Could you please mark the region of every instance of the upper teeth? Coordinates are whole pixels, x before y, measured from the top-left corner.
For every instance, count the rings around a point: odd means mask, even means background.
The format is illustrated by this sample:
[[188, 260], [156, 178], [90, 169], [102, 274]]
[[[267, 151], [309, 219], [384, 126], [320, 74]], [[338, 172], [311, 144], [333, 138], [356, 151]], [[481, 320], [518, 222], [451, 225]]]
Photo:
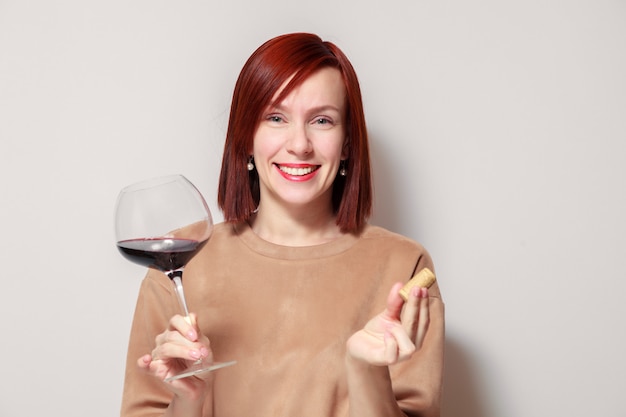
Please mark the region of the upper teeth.
[[312, 167], [292, 167], [280, 166], [280, 170], [288, 174], [289, 175], [295, 175], [300, 176], [305, 175], [310, 173], [315, 169]]

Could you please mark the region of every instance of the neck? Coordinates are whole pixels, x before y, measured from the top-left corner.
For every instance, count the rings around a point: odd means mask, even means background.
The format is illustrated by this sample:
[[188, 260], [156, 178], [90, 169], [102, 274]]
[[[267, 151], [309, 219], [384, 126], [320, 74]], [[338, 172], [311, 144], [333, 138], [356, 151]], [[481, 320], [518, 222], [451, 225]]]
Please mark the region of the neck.
[[288, 211], [277, 207], [267, 207], [260, 203], [257, 213], [250, 220], [251, 228], [257, 236], [269, 242], [285, 246], [310, 246], [322, 244], [337, 239], [341, 234], [339, 227], [335, 223], [336, 219], [331, 209], [312, 211], [310, 206], [305, 209]]

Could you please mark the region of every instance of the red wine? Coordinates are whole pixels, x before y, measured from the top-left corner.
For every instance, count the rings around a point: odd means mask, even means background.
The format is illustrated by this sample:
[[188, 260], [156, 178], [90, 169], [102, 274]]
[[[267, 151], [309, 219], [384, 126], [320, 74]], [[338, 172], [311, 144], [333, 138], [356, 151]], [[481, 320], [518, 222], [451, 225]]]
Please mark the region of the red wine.
[[190, 260], [201, 247], [203, 242], [199, 242], [195, 240], [174, 238], [152, 238], [150, 239], [138, 239], [126, 240], [118, 242], [117, 246], [121, 254], [129, 260], [144, 266], [154, 268], [166, 272], [172, 271], [184, 267], [186, 263]]

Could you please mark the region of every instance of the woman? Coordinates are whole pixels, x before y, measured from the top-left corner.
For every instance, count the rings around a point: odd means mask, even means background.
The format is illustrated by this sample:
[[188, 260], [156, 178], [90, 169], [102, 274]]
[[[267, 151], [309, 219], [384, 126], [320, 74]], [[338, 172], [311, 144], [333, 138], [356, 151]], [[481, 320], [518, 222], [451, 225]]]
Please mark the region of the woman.
[[[131, 334], [122, 411], [123, 416], [165, 415], [170, 416], [438, 416], [441, 393], [444, 331], [443, 306], [437, 284], [429, 289], [413, 289], [406, 304], [398, 294], [403, 282], [424, 267], [434, 268], [430, 257], [419, 243], [367, 223], [372, 201], [369, 152], [359, 84], [350, 62], [336, 46], [310, 34], [289, 34], [267, 41], [247, 60], [235, 86], [217, 198], [226, 222], [217, 225], [210, 240], [185, 269], [186, 294], [193, 319], [190, 325], [180, 315], [172, 285], [162, 273], [149, 271], [141, 287]], [[198, 358], [221, 361], [237, 359], [237, 365], [209, 373], [166, 383], [162, 380]]]

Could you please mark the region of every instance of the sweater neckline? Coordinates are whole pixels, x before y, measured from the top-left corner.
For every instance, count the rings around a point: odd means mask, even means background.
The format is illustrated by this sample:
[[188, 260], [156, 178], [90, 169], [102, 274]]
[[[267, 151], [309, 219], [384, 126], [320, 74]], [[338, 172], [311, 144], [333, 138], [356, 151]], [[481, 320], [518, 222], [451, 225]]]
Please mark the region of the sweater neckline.
[[250, 226], [247, 222], [242, 222], [233, 225], [234, 233], [237, 235], [241, 242], [253, 251], [261, 255], [273, 258], [289, 260], [322, 258], [332, 256], [346, 251], [355, 245], [359, 238], [360, 234], [345, 233], [332, 241], [317, 245], [296, 247], [287, 246], [275, 244], [265, 240], [256, 235]]

